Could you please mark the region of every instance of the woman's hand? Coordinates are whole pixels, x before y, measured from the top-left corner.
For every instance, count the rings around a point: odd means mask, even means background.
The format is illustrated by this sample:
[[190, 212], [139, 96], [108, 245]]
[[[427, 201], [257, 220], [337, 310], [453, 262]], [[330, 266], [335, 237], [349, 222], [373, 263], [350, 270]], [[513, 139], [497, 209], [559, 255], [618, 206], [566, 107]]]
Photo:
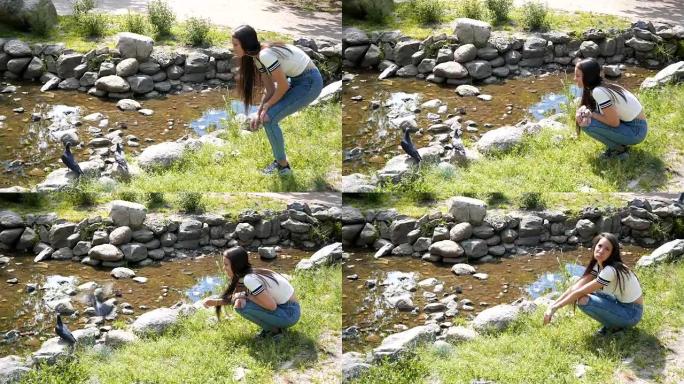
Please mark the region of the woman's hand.
[[246, 299], [246, 293], [244, 292], [236, 292], [232, 294], [232, 301], [235, 301], [239, 299]]
[[235, 300], [234, 301], [234, 309], [239, 309], [243, 308], [246, 304], [246, 299], [244, 298], [239, 298]]
[[544, 314], [544, 318], [543, 323], [544, 325], [548, 325], [551, 321], [554, 314], [555, 314], [555, 310], [553, 307], [549, 307]]
[[266, 104], [261, 107], [258, 113], [258, 121], [262, 124], [268, 121], [269, 119], [267, 113], [269, 106]]
[[208, 298], [203, 299], [202, 304], [205, 308], [213, 307], [219, 305], [220, 305], [220, 300], [214, 299], [210, 297], [206, 297]]

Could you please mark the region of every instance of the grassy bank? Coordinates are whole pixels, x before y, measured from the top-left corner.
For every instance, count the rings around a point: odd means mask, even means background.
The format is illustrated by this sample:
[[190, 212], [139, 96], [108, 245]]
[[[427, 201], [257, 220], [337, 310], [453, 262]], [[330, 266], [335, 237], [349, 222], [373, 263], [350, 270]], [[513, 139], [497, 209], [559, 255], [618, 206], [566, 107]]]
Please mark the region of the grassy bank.
[[[679, 107], [684, 103], [684, 86], [679, 85], [641, 92], [637, 95], [643, 105], [649, 124], [649, 130], [645, 141], [633, 147], [627, 160], [613, 159], [605, 160], [598, 158], [606, 147], [584, 134], [575, 140], [574, 126], [568, 123], [566, 129], [561, 132], [546, 130], [534, 137], [529, 136], [511, 152], [502, 155], [486, 157], [460, 168], [454, 173], [443, 173], [435, 167], [423, 167], [411, 178], [398, 184], [386, 184], [380, 190], [404, 196], [405, 200], [412, 201], [441, 200], [448, 197], [461, 194], [486, 196], [490, 191], [503, 191], [510, 196], [517, 196], [529, 191], [536, 191], [540, 193], [563, 192], [576, 192], [660, 191], [669, 189], [670, 170], [681, 164], [684, 153], [684, 114]], [[465, 145], [473, 147], [473, 142]]]
[[[146, 173], [132, 179], [130, 183], [120, 185], [117, 190], [127, 190], [139, 192], [164, 191], [271, 191], [312, 191], [331, 190], [335, 188], [341, 167], [341, 132], [340, 128], [341, 108], [340, 103], [330, 103], [320, 106], [307, 108], [299, 113], [284, 120], [280, 123], [285, 139], [286, 153], [293, 171], [290, 176], [262, 175], [260, 171], [274, 160], [271, 148], [263, 128], [250, 135], [242, 135], [235, 125], [229, 125], [222, 137], [228, 142], [223, 147], [205, 146], [199, 151], [187, 154], [183, 160], [169, 170]], [[226, 155], [217, 161], [214, 155], [218, 150]]]
[[21, 214], [38, 214], [48, 212], [55, 212], [59, 218], [76, 222], [86, 218], [98, 215], [104, 217], [109, 215], [107, 204], [113, 200], [117, 199], [140, 203], [148, 207], [148, 214], [159, 213], [192, 212], [198, 213], [208, 212], [230, 216], [235, 216], [248, 209], [260, 211], [266, 210], [279, 211], [286, 208], [286, 202], [265, 197], [240, 194], [233, 195], [216, 193], [204, 193], [200, 194], [186, 193], [137, 193], [133, 192], [107, 193], [95, 192], [86, 188], [64, 192], [45, 194], [3, 194], [0, 199], [0, 210], [9, 209]]
[[214, 324], [209, 320], [214, 316], [212, 312], [201, 312], [180, 323], [164, 336], [145, 339], [141, 342], [126, 346], [107, 355], [90, 352], [79, 352], [74, 362], [36, 371], [20, 383], [25, 384], [62, 383], [77, 384], [91, 382], [90, 378], [97, 378], [100, 384], [140, 382], [164, 384], [225, 383], [239, 382], [235, 379], [236, 371], [243, 369], [248, 373], [240, 382], [259, 383], [277, 382], [279, 378], [286, 377], [293, 382], [304, 382], [300, 375], [314, 378], [313, 382], [327, 383], [339, 381], [339, 369], [325, 369], [329, 353], [338, 356], [340, 352], [341, 308], [341, 270], [338, 265], [312, 272], [294, 274], [293, 283], [302, 307], [302, 318], [280, 341], [255, 339], [258, 328], [231, 311], [220, 323]]
[[[423, 39], [432, 34], [444, 33], [453, 34], [453, 28], [450, 24], [457, 18], [466, 16], [461, 6], [462, 1], [442, 0], [439, 6], [430, 5], [437, 8], [438, 20], [426, 23], [419, 20], [417, 8], [411, 1], [395, 4], [395, 13], [379, 20], [372, 21], [355, 19], [343, 16], [343, 26], [354, 26], [366, 31], [391, 30], [400, 30], [404, 35], [419, 39]], [[549, 10], [546, 16], [547, 29], [578, 33], [590, 28], [625, 28], [631, 25], [628, 19], [622, 17], [588, 12], [568, 12]], [[483, 16], [478, 18], [493, 23], [493, 30], [499, 30], [515, 32], [526, 31], [525, 21], [525, 13], [521, 7], [514, 8], [510, 11], [508, 20], [503, 22], [495, 22], [492, 16], [488, 14], [486, 7], [482, 4], [479, 8]]]
[[[120, 32], [126, 32], [125, 21], [127, 16], [123, 15], [103, 14], [104, 25], [102, 37], [87, 37], [81, 33], [79, 23], [73, 15], [58, 16], [58, 24], [45, 36], [39, 36], [33, 33], [14, 29], [7, 25], [0, 24], [0, 37], [13, 38], [18, 38], [28, 42], [38, 43], [55, 42], [62, 42], [70, 49], [80, 52], [85, 52], [98, 47], [107, 46], [113, 49], [116, 45], [115, 35]], [[189, 45], [188, 24], [183, 21], [176, 21], [172, 23], [170, 36], [157, 36], [150, 25], [146, 25], [145, 34], [154, 37], [156, 46], [182, 46]], [[228, 27], [216, 25], [211, 25], [206, 37], [215, 46], [222, 46], [231, 45], [232, 30]], [[260, 39], [266, 41], [291, 41], [292, 37], [285, 34], [267, 31], [258, 31]]]
[[[361, 383], [408, 383], [425, 382], [470, 383], [474, 380], [490, 380], [500, 383], [584, 383], [615, 382], [615, 371], [632, 371], [636, 376], [644, 378], [646, 369], [654, 374], [650, 379], [660, 382], [668, 351], [663, 345], [662, 331], [684, 328], [684, 262], [645, 270], [639, 270], [638, 275], [645, 293], [645, 315], [638, 327], [621, 335], [604, 338], [593, 335], [599, 325], [579, 311], [573, 312], [568, 307], [559, 311], [551, 326], [543, 327], [542, 322], [544, 308], [540, 308], [532, 315], [523, 317], [505, 332], [497, 336], [487, 336], [455, 346], [451, 352], [445, 355], [426, 347], [417, 351], [413, 356], [396, 363], [386, 363], [376, 366], [367, 374], [354, 382]], [[587, 366], [585, 375], [579, 379], [574, 372], [578, 363]], [[628, 366], [623, 363], [624, 358], [633, 361]], [[684, 372], [676, 372], [680, 379], [684, 378]]]

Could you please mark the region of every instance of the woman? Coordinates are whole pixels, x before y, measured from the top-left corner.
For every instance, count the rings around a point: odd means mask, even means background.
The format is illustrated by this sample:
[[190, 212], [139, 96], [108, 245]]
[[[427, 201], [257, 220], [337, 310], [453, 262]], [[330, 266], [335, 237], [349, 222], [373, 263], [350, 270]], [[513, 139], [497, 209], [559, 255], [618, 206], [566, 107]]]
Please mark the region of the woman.
[[206, 298], [203, 303], [205, 307], [216, 306], [216, 315], [220, 317], [221, 306], [231, 304], [239, 315], [263, 328], [258, 336], [263, 337], [280, 335], [284, 329], [292, 326], [297, 323], [300, 317], [300, 308], [292, 285], [280, 274], [266, 269], [252, 268], [249, 262], [248, 254], [243, 247], [235, 247], [224, 251], [223, 260], [225, 272], [229, 280], [229, 284], [220, 299]]
[[232, 34], [234, 53], [241, 61], [238, 79], [238, 87], [246, 108], [254, 103], [254, 86], [259, 83], [263, 84], [265, 91], [260, 103], [256, 119], [251, 120], [251, 128], [256, 130], [260, 123], [264, 126], [275, 160], [262, 170], [265, 175], [277, 172], [281, 175], [291, 174], [291, 169], [285, 154], [284, 138], [278, 122], [314, 101], [323, 89], [323, 81], [319, 71], [313, 62], [305, 52], [293, 45], [278, 43], [260, 43], [254, 29], [247, 25], [241, 25]]
[[586, 59], [579, 62], [575, 67], [574, 78], [576, 85], [583, 89], [580, 108], [576, 117], [577, 124], [582, 127], [588, 135], [606, 145], [607, 149], [601, 157], [605, 158], [616, 157], [625, 157], [629, 146], [640, 143], [645, 139], [647, 132], [647, 124], [642, 105], [632, 93], [620, 86], [604, 82], [600, 74], [601, 66], [593, 59]]
[[588, 315], [602, 324], [598, 334], [606, 334], [634, 326], [641, 320], [643, 312], [643, 296], [641, 287], [635, 274], [622, 262], [618, 240], [612, 233], [601, 233], [594, 238], [593, 245], [593, 257], [587, 266], [582, 277], [562, 294], [547, 310], [544, 316], [544, 325], [548, 324], [557, 310], [566, 305], [576, 302], [579, 308]]

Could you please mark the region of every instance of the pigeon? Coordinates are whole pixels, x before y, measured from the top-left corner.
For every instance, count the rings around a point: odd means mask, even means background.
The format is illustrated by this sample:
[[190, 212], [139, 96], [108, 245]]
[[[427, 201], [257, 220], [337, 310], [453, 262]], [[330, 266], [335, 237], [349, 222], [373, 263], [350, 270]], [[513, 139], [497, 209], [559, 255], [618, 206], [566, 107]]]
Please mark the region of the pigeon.
[[76, 173], [79, 178], [83, 173], [78, 163], [75, 159], [73, 155], [70, 150], [71, 144], [70, 142], [65, 143], [65, 148], [64, 152], [61, 157], [62, 162], [67, 166], [67, 168]]
[[63, 340], [72, 347], [76, 342], [76, 340], [66, 325], [62, 323], [61, 315], [57, 314], [57, 323], [55, 327], [55, 333], [59, 336], [61, 340]]
[[129, 170], [127, 162], [124, 156], [122, 144], [117, 142], [115, 154], [114, 155], [116, 163], [123, 169], [126, 175], [130, 174], [129, 173]]
[[404, 138], [402, 139], [401, 144], [402, 149], [412, 158], [416, 160], [419, 164], [422, 160], [422, 159], [419, 153], [414, 145], [411, 141], [410, 134], [410, 130], [405, 130]]

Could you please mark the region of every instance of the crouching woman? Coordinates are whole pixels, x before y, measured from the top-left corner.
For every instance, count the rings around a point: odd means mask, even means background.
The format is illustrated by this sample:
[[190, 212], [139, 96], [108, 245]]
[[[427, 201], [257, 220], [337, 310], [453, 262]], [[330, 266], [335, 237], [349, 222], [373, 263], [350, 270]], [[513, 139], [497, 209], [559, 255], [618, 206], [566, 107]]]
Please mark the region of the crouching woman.
[[569, 304], [575, 303], [586, 314], [603, 325], [596, 333], [603, 336], [627, 328], [634, 327], [642, 318], [644, 301], [641, 286], [635, 274], [622, 262], [618, 239], [611, 233], [601, 233], [595, 237], [592, 248], [593, 256], [586, 268], [582, 277], [570, 287], [549, 307], [544, 315], [544, 325], [548, 324], [557, 310]]
[[300, 307], [295, 294], [294, 288], [284, 276], [268, 269], [254, 268], [250, 265], [247, 251], [241, 247], [235, 247], [225, 251], [223, 255], [224, 270], [228, 278], [229, 284], [220, 299], [207, 298], [203, 303], [205, 307], [215, 306], [217, 314], [220, 318], [221, 306], [232, 304], [236, 312], [243, 317], [259, 326], [261, 330], [257, 337], [268, 337], [280, 335], [287, 328], [291, 327], [297, 323], [300, 317]]

